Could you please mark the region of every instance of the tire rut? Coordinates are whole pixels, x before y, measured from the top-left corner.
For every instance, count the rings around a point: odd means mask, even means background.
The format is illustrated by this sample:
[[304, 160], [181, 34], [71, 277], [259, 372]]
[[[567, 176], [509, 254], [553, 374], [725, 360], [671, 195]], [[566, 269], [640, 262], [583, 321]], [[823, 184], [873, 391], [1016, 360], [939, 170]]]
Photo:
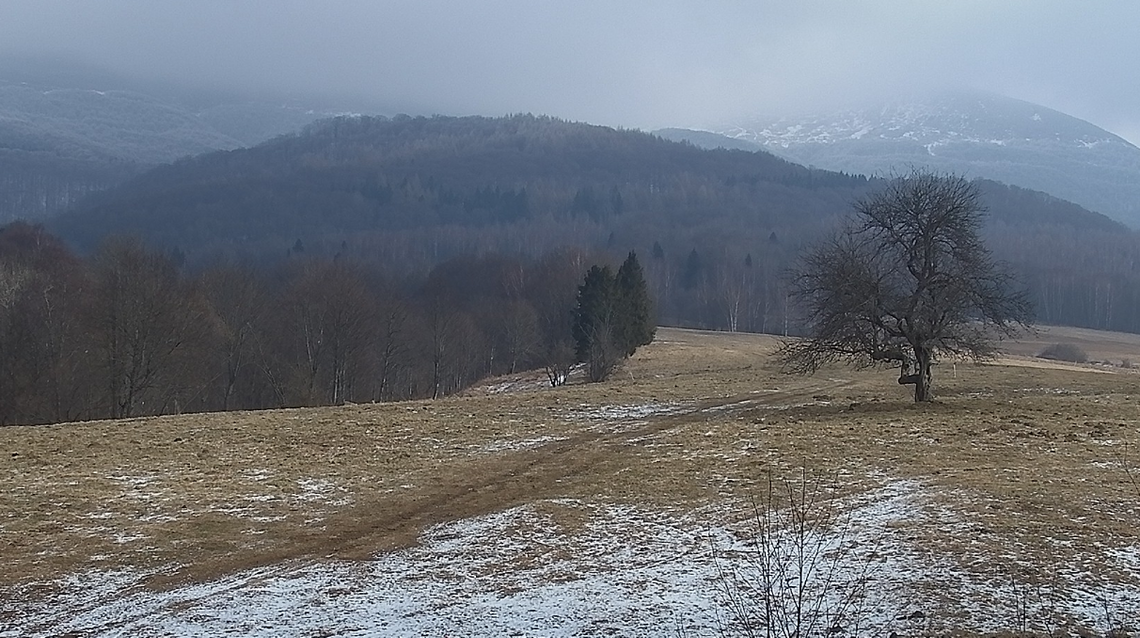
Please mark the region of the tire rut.
[[566, 438], [528, 449], [468, 458], [440, 472], [413, 494], [358, 498], [356, 504], [325, 519], [322, 530], [303, 530], [285, 540], [280, 547], [240, 556], [229, 556], [190, 565], [173, 574], [152, 577], [147, 584], [160, 589], [192, 582], [201, 582], [229, 574], [294, 560], [368, 560], [378, 554], [416, 545], [422, 532], [436, 525], [476, 517], [542, 500], [565, 496], [560, 483], [588, 473], [611, 459], [615, 447], [629, 445], [632, 440], [648, 438], [697, 419], [707, 419], [714, 410], [719, 416], [764, 405], [782, 405], [815, 393], [840, 389], [851, 382], [842, 381], [756, 394], [745, 394], [699, 401], [687, 410], [630, 419], [617, 419], [613, 423], [634, 425], [614, 430], [583, 429]]

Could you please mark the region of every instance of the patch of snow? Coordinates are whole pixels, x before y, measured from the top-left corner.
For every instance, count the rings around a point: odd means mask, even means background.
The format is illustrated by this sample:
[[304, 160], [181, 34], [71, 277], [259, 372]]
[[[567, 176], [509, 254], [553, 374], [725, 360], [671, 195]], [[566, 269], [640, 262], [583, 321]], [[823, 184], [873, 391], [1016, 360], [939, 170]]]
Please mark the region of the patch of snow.
[[1134, 545], [1109, 550], [1108, 553], [1114, 562], [1122, 569], [1134, 574], [1140, 574], [1140, 544], [1132, 544]]
[[[148, 514], [141, 516], [136, 519], [141, 522], [169, 522], [179, 520], [179, 518], [170, 514], [154, 513], [152, 514]], [[190, 513], [187, 509], [185, 513]]]
[[546, 435], [527, 439], [515, 440], [499, 440], [491, 442], [479, 448], [480, 452], [493, 453], [507, 451], [518, 451], [536, 448], [550, 443], [567, 440], [567, 437], [558, 437]]
[[[488, 394], [499, 394], [522, 391], [543, 389], [551, 387], [551, 382], [545, 377], [540, 378], [533, 378], [513, 379], [504, 381], [480, 388]], [[566, 381], [563, 377], [562, 382]]]
[[138, 476], [124, 475], [108, 475], [107, 478], [120, 483], [130, 488], [139, 489], [146, 487], [160, 478], [155, 475], [142, 475]]
[[702, 412], [713, 412], [728, 411], [733, 409], [742, 407], [759, 402], [759, 399], [744, 399], [742, 400], [708, 407], [703, 409]]
[[268, 479], [272, 474], [270, 470], [259, 468], [251, 468], [242, 473], [244, 477], [250, 480], [259, 482]]
[[1036, 388], [1024, 388], [1012, 390], [1015, 391], [1013, 392], [1035, 394], [1060, 395], [1078, 395], [1082, 393], [1078, 390], [1073, 390], [1065, 388], [1051, 388], [1040, 387]]
[[643, 403], [645, 404], [621, 405], [613, 405], [592, 407], [588, 404], [581, 404], [583, 409], [570, 412], [565, 416], [573, 420], [602, 421], [637, 420], [652, 416], [675, 414], [685, 412], [689, 407], [679, 403]]
[[[426, 531], [418, 545], [364, 562], [292, 562], [241, 572], [213, 581], [157, 591], [142, 586], [147, 573], [91, 569], [54, 583], [59, 593], [37, 586], [0, 592], [0, 618], [14, 619], [0, 636], [51, 636], [70, 633], [105, 636], [334, 635], [355, 636], [718, 636], [725, 627], [727, 582], [758, 583], [756, 525], [746, 520], [725, 526], [711, 523], [722, 516], [707, 511], [681, 516], [628, 505], [595, 505], [564, 499], [517, 507], [486, 516], [439, 525]], [[1037, 566], [1056, 576], [1048, 587], [1028, 589], [993, 576], [993, 558], [965, 551], [952, 557], [930, 552], [910, 526], [916, 521], [949, 529], [972, 544], [975, 526], [914, 481], [886, 481], [882, 487], [846, 501], [835, 526], [807, 538], [825, 559], [823, 601], [834, 601], [841, 584], [867, 577], [872, 595], [860, 612], [864, 632], [922, 634], [954, 627], [984, 632], [1013, 628], [1019, 604], [1045, 619], [1049, 614], [1099, 628], [1106, 607], [1120, 614], [1140, 609], [1140, 547], [1095, 548], [1122, 573], [1110, 581], [1095, 578], [1089, 564]], [[780, 531], [773, 542], [786, 542], [787, 534]]]
[[308, 479], [299, 479], [295, 482], [303, 491], [292, 498], [302, 502], [320, 502], [328, 505], [341, 506], [350, 504], [353, 500], [346, 490], [330, 480], [323, 479], [306, 478]]

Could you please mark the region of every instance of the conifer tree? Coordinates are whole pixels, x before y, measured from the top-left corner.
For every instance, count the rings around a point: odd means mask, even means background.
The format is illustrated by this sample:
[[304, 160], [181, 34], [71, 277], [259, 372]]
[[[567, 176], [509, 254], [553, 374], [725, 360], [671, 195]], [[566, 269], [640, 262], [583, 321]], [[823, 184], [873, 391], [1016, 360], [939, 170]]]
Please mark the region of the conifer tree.
[[631, 251], [617, 272], [615, 283], [617, 321], [619, 342], [626, 356], [632, 356], [637, 347], [651, 343], [654, 337], [656, 328], [653, 316], [652, 306], [643, 272], [635, 253]]
[[655, 333], [652, 305], [642, 270], [635, 253], [631, 252], [615, 276], [608, 266], [593, 266], [587, 273], [583, 284], [579, 287], [573, 327], [577, 359], [586, 363], [588, 376], [593, 381], [601, 381], [608, 377], [620, 360], [633, 354], [639, 346], [651, 343]]
[[587, 272], [583, 284], [579, 286], [573, 326], [573, 333], [578, 361], [587, 363], [587, 372], [591, 381], [601, 381], [608, 377], [625, 350], [618, 341], [618, 330], [616, 324], [616, 287], [615, 278], [609, 267], [595, 265]]

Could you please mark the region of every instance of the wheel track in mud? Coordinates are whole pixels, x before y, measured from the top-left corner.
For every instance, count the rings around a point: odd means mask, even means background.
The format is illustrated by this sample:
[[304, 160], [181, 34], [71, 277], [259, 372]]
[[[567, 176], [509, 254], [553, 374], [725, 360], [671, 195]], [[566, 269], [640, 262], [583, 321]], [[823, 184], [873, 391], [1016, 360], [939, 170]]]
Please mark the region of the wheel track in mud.
[[322, 530], [303, 531], [286, 540], [282, 547], [253, 555], [215, 561], [203, 567], [191, 565], [175, 574], [151, 578], [150, 585], [161, 588], [188, 582], [198, 582], [241, 571], [293, 560], [368, 560], [378, 554], [414, 545], [422, 532], [436, 525], [479, 516], [543, 500], [562, 497], [560, 483], [588, 473], [613, 457], [616, 447], [627, 446], [715, 413], [718, 419], [737, 411], [753, 410], [767, 406], [780, 406], [846, 387], [850, 382], [838, 380], [806, 387], [701, 400], [683, 410], [612, 421], [616, 425], [632, 426], [606, 430], [586, 427], [564, 439], [547, 442], [537, 447], [466, 459], [411, 495], [370, 497], [358, 495], [354, 505], [325, 519]]

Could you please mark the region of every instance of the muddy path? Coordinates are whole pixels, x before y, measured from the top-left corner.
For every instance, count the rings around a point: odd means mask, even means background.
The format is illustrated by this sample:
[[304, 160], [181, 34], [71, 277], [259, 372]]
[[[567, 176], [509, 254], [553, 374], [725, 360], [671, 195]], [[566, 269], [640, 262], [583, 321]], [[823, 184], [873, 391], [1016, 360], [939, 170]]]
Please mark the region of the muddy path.
[[[338, 560], [367, 561], [382, 553], [412, 546], [426, 529], [441, 524], [480, 516], [538, 501], [579, 496], [599, 480], [606, 480], [617, 466], [639, 449], [642, 443], [687, 426], [707, 423], [711, 416], [717, 419], [731, 418], [734, 413], [768, 407], [783, 409], [823, 403], [834, 393], [853, 386], [849, 379], [820, 380], [788, 390], [775, 390], [704, 399], [637, 418], [620, 418], [577, 423], [568, 437], [522, 450], [470, 456], [439, 467], [415, 489], [398, 495], [365, 495], [323, 521], [320, 529], [298, 529], [269, 552], [225, 557], [189, 564], [172, 573], [157, 574], [148, 581], [151, 587], [161, 588], [214, 579], [224, 575], [293, 560]], [[598, 406], [583, 406], [586, 413]], [[607, 406], [620, 413], [622, 406]]]

